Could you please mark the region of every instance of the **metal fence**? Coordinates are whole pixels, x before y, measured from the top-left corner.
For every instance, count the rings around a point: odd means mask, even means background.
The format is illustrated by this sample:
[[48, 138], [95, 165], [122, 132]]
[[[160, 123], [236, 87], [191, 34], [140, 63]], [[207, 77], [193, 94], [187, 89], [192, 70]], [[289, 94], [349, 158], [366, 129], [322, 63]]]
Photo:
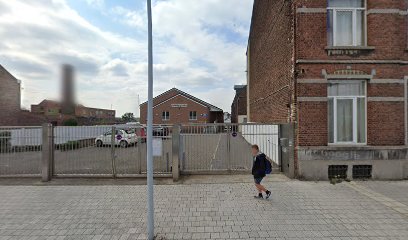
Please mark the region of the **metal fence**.
[[42, 127], [37, 126], [33, 127], [0, 127], [0, 176], [41, 176], [42, 138], [41, 140]]
[[[141, 126], [87, 126], [69, 127], [48, 125], [40, 127], [0, 127], [0, 176], [43, 176], [43, 180], [49, 180], [51, 176], [95, 177], [102, 176], [113, 177], [142, 176], [146, 174], [146, 157], [147, 152], [145, 128]], [[279, 125], [255, 124], [193, 124], [195, 125], [154, 126], [153, 134], [156, 140], [154, 163], [154, 176], [178, 176], [179, 170], [183, 173], [215, 173], [223, 171], [248, 171], [252, 168], [251, 144], [257, 144], [260, 148], [274, 164], [275, 168], [280, 166]], [[48, 176], [44, 178], [44, 173]]]
[[[54, 128], [54, 175], [59, 176], [112, 176], [117, 177], [142, 175], [146, 174], [146, 156], [147, 152], [146, 139], [143, 127], [117, 126], [91, 127], [58, 127]], [[162, 154], [154, 158], [154, 173], [157, 175], [171, 173], [171, 163], [170, 158], [172, 154], [171, 127], [167, 126], [165, 132], [159, 136], [156, 134], [155, 138], [160, 139]]]
[[278, 142], [279, 134], [279, 125], [253, 124], [196, 124], [192, 125], [182, 125], [181, 130], [180, 152], [181, 156], [181, 172], [204, 172], [208, 173], [222, 171], [248, 171], [252, 168], [253, 158], [251, 154], [251, 145], [255, 144], [259, 145], [261, 151], [265, 153], [270, 160], [274, 162], [275, 167], [279, 167], [279, 146]]
[[111, 152], [108, 147], [100, 148], [96, 147], [96, 139], [104, 139], [108, 136], [105, 134], [112, 130], [112, 126], [101, 126], [95, 127], [91, 126], [71, 127], [54, 127], [54, 175], [113, 175], [111, 156]]

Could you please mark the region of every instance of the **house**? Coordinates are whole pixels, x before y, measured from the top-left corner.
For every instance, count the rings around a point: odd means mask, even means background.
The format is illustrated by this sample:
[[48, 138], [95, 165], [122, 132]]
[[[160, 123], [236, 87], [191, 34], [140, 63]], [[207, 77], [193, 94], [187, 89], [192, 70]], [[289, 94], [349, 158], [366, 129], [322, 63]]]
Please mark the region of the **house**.
[[236, 85], [235, 84], [234, 89], [236, 92], [233, 102], [231, 106], [231, 122], [234, 123], [246, 123], [247, 121], [247, 85]]
[[296, 0], [255, 0], [254, 5], [247, 51], [248, 121], [270, 123], [293, 123], [295, 127], [295, 150], [294, 175], [308, 179], [326, 179], [337, 175], [349, 178], [402, 179], [408, 177], [407, 120], [408, 42], [408, 0], [385, 1], [381, 0], [318, 0], [314, 1]]
[[63, 104], [57, 101], [48, 100], [46, 99], [36, 105], [31, 105], [31, 113], [45, 116], [49, 121], [59, 125], [63, 124], [63, 121], [71, 118], [75, 118], [79, 121], [81, 125], [98, 124], [108, 124], [115, 123], [115, 110], [112, 110], [86, 107], [82, 105], [74, 105], [74, 114], [69, 115], [62, 113]]
[[[153, 124], [175, 124], [198, 123], [223, 123], [224, 117], [223, 110], [176, 88], [173, 88], [159, 95], [153, 99]], [[140, 104], [140, 123], [146, 124], [147, 120], [147, 102]]]
[[21, 103], [21, 90], [20, 81], [11, 74], [0, 64], [0, 125], [14, 125], [12, 126], [18, 125], [18, 116], [21, 109], [20, 107]]

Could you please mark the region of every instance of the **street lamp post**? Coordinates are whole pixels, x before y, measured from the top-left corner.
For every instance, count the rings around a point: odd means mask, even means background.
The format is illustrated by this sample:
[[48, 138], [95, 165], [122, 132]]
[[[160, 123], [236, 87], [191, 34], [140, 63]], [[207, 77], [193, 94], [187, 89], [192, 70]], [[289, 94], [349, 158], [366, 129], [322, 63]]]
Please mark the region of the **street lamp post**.
[[148, 240], [154, 240], [154, 199], [153, 176], [153, 147], [152, 143], [153, 133], [153, 73], [153, 52], [152, 29], [152, 19], [151, 0], [147, 0], [148, 29], [148, 103], [147, 126], [147, 205], [148, 209], [147, 218], [148, 216], [147, 222]]

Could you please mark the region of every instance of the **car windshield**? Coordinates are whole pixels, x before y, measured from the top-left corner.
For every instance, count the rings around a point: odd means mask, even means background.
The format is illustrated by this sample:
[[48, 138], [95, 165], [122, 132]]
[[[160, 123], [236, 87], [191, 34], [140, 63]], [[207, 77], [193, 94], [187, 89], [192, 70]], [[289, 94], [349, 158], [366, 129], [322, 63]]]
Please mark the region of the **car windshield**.
[[123, 130], [128, 134], [132, 134], [136, 132], [132, 129], [125, 129], [127, 130]]

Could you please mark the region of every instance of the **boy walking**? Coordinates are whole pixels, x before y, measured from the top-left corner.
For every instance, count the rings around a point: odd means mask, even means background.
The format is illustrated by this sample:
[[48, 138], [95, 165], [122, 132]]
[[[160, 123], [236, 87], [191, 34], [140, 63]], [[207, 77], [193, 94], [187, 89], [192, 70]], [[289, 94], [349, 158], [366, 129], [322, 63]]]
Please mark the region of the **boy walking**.
[[257, 198], [263, 198], [263, 193], [264, 191], [266, 195], [266, 199], [267, 199], [271, 196], [271, 192], [264, 187], [261, 183], [263, 179], [266, 175], [266, 161], [268, 161], [265, 154], [260, 152], [259, 149], [258, 145], [252, 145], [252, 149], [251, 147], [253, 157], [253, 161], [252, 174], [254, 177], [255, 185], [257, 189], [259, 195], [254, 197]]

